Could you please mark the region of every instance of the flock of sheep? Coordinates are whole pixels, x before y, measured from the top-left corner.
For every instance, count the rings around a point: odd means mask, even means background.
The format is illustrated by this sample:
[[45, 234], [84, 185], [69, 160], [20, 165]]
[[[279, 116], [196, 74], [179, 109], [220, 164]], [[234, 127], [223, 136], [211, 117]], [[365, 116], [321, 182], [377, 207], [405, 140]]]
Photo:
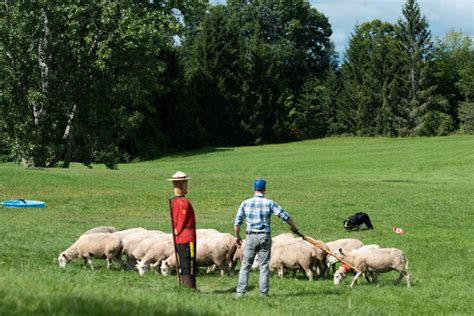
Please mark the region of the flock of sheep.
[[[93, 270], [92, 258], [106, 259], [109, 269], [115, 260], [123, 269], [137, 269], [141, 276], [149, 270], [161, 271], [162, 275], [168, 275], [176, 270], [176, 260], [172, 235], [156, 230], [147, 230], [143, 228], [134, 228], [118, 231], [113, 227], [101, 226], [89, 230], [82, 234], [70, 247], [60, 254], [58, 258], [59, 265], [62, 269], [73, 259], [80, 258]], [[285, 271], [291, 270], [295, 273], [302, 268], [309, 280], [313, 279], [314, 274], [324, 277], [328, 277], [331, 269], [334, 274], [334, 284], [338, 284], [349, 274], [350, 270], [346, 265], [341, 266], [336, 272], [335, 267], [339, 260], [300, 238], [296, 238], [292, 234], [286, 233], [272, 237], [272, 245], [270, 265], [270, 271], [277, 271], [280, 277], [284, 276]], [[369, 282], [376, 282], [378, 274], [394, 270], [400, 273], [397, 284], [404, 276], [410, 288], [410, 276], [407, 271], [408, 262], [403, 252], [396, 248], [382, 248], [377, 245], [364, 245], [359, 239], [342, 239], [326, 243], [319, 242], [327, 247], [333, 253], [345, 259], [359, 270], [351, 283], [351, 288], [362, 273]], [[222, 276], [234, 269], [238, 261], [242, 259], [242, 248], [238, 248], [234, 237], [228, 233], [223, 233], [213, 229], [197, 229], [197, 246], [196, 259], [198, 266], [208, 267], [208, 272], [219, 270]], [[256, 257], [253, 268], [258, 268], [258, 259]]]

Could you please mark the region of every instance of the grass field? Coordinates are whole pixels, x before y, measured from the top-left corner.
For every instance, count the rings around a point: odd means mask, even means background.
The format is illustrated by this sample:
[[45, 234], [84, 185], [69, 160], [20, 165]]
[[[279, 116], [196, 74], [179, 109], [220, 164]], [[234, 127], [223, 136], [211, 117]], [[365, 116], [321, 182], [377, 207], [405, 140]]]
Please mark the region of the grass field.
[[[0, 164], [0, 199], [26, 198], [47, 201], [45, 209], [0, 209], [0, 315], [96, 315], [134, 314], [147, 315], [236, 315], [393, 314], [473, 314], [474, 220], [474, 136], [455, 136], [438, 138], [335, 138], [267, 146], [232, 148], [215, 148], [166, 157], [155, 161], [121, 165], [117, 171], [106, 170], [101, 165], [90, 169], [76, 163], [69, 169], [26, 169], [14, 164]], [[287, 210], [304, 233], [321, 240], [329, 241], [341, 238], [358, 238], [365, 243], [377, 243], [384, 247], [398, 247], [406, 252], [413, 283], [412, 289], [392, 284], [397, 275], [393, 272], [381, 275], [378, 286], [361, 281], [351, 290], [347, 279], [339, 286], [334, 286], [331, 280], [306, 281], [302, 276], [297, 280], [272, 276], [270, 298], [259, 298], [257, 272], [251, 273], [249, 294], [242, 300], [232, 299], [238, 275], [223, 276], [201, 274], [198, 279], [198, 293], [176, 288], [176, 277], [166, 277], [150, 274], [140, 277], [137, 272], [105, 269], [105, 261], [95, 261], [96, 271], [83, 270], [81, 260], [73, 261], [66, 270], [59, 269], [56, 259], [82, 232], [94, 226], [109, 225], [122, 229], [139, 226], [169, 231], [168, 199], [172, 192], [170, 183], [164, 180], [177, 170], [181, 170], [192, 176], [188, 195], [196, 211], [198, 228], [210, 227], [231, 233], [236, 211], [241, 201], [252, 194], [251, 183], [255, 177], [264, 177], [267, 181], [267, 196], [275, 200]], [[358, 211], [370, 213], [375, 231], [343, 232], [341, 220]], [[272, 222], [273, 234], [288, 232], [287, 226], [275, 217]], [[405, 229], [406, 235], [397, 235], [392, 232], [393, 225]]]

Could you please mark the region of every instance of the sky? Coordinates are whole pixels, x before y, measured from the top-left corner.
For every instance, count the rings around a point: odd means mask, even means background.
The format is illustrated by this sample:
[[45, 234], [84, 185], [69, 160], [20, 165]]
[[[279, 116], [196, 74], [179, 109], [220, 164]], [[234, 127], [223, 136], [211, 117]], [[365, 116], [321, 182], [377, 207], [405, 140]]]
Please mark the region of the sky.
[[[333, 31], [331, 38], [335, 45], [336, 49], [342, 58], [355, 24], [378, 19], [392, 23], [396, 23], [398, 18], [402, 16], [402, 8], [406, 1], [404, 0], [310, 0], [311, 5], [328, 17], [330, 23]], [[441, 37], [452, 30], [466, 33], [474, 37], [474, 0], [418, 0], [422, 13], [426, 17], [434, 40], [437, 36]], [[225, 4], [226, 0], [211, 0], [211, 4]]]
[[[332, 27], [333, 33], [331, 37], [341, 58], [348, 45], [348, 43], [355, 24], [378, 19], [395, 24], [402, 15], [402, 8], [406, 1], [404, 0], [310, 0], [311, 5], [328, 17], [330, 23]], [[440, 37], [453, 30], [462, 32], [474, 37], [474, 0], [418, 0], [418, 3], [429, 24], [433, 39]]]

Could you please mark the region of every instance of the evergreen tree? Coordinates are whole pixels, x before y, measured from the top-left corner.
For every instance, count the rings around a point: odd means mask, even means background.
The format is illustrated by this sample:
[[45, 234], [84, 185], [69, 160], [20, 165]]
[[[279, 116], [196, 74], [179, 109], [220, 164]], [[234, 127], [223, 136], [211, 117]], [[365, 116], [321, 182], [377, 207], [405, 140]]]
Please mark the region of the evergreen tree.
[[403, 123], [399, 106], [399, 75], [400, 63], [398, 59], [399, 52], [396, 42], [394, 26], [388, 23], [376, 20], [364, 23], [355, 27], [354, 32], [350, 40], [343, 65], [341, 70], [342, 76], [342, 91], [337, 104], [336, 123], [331, 126], [332, 132], [364, 135], [386, 135], [393, 136], [398, 135], [400, 127]]
[[469, 35], [457, 32], [450, 32], [443, 37], [437, 40], [435, 47], [434, 75], [437, 87], [437, 93], [442, 95], [448, 102], [448, 110], [446, 114], [449, 115], [449, 121], [453, 122], [452, 126], [441, 126], [440, 133], [446, 134], [459, 128], [460, 121], [459, 119], [462, 115], [459, 111], [460, 104], [467, 101], [470, 97], [469, 95], [472, 88], [464, 84], [473, 80], [469, 74], [473, 67], [471, 60], [474, 49], [472, 40]]
[[405, 110], [405, 116], [407, 120], [406, 130], [406, 134], [411, 135], [429, 135], [433, 133], [433, 124], [432, 120], [434, 111], [444, 111], [444, 100], [435, 94], [436, 87], [432, 83], [431, 70], [433, 54], [431, 38], [431, 33], [425, 17], [421, 14], [421, 10], [416, 0], [408, 0], [402, 9], [403, 17], [398, 20], [398, 34], [400, 46], [403, 53], [401, 57], [405, 64], [403, 77], [405, 81], [403, 84], [404, 93], [402, 99]]

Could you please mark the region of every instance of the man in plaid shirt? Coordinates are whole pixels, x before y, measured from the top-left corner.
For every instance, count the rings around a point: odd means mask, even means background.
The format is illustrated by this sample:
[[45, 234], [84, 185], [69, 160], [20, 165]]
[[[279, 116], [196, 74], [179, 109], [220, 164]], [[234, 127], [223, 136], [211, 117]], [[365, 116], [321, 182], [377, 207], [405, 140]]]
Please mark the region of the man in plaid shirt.
[[287, 212], [280, 207], [277, 203], [269, 199], [265, 198], [266, 182], [264, 179], [256, 179], [253, 184], [254, 188], [254, 196], [242, 202], [235, 218], [235, 225], [234, 229], [236, 241], [239, 248], [242, 246], [242, 240], [240, 236], [240, 228], [245, 217], [247, 226], [246, 233], [247, 235], [243, 251], [243, 256], [239, 276], [239, 281], [236, 291], [236, 297], [240, 299], [246, 292], [247, 288], [249, 271], [256, 255], [258, 253], [260, 273], [259, 280], [260, 291], [262, 296], [267, 296], [269, 289], [269, 263], [271, 255], [271, 246], [272, 242], [270, 224], [270, 218], [272, 213], [278, 216], [290, 226], [293, 232], [297, 232], [298, 229]]

